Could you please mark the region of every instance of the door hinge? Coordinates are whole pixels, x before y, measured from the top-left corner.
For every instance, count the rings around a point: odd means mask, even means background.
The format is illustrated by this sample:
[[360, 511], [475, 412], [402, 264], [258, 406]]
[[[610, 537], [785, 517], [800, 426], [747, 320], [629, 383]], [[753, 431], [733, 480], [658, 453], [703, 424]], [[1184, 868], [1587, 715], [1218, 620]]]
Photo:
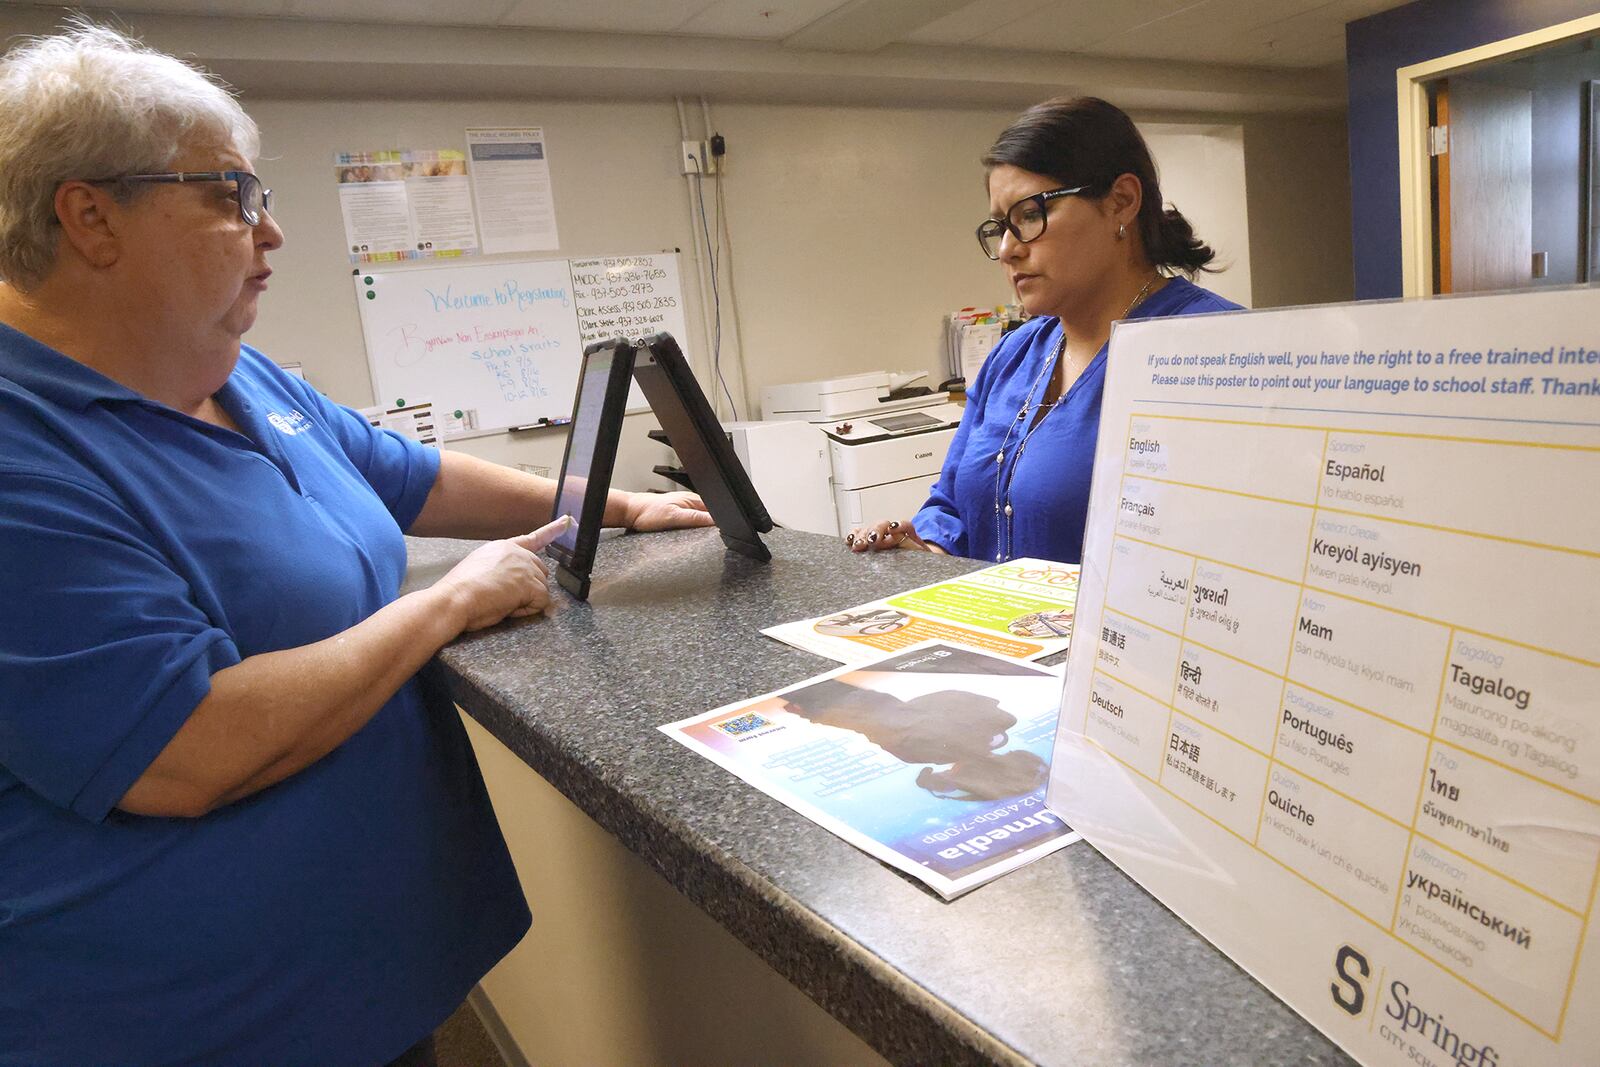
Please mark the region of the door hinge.
[[1430, 157], [1435, 157], [1449, 153], [1449, 125], [1433, 125], [1428, 128], [1428, 149]]

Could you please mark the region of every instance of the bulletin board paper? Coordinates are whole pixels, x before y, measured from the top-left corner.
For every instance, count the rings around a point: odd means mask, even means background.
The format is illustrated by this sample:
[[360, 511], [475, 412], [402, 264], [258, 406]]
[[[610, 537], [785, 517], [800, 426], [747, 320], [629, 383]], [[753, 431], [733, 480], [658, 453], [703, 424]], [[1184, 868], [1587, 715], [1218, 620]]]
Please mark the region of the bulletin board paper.
[[1594, 923], [1600, 848], [1600, 292], [1570, 290], [1119, 323], [1111, 344], [1073, 641], [1048, 802], [1111, 859], [1364, 1064], [1553, 1067], [1595, 1062], [1600, 1045], [1600, 940]]

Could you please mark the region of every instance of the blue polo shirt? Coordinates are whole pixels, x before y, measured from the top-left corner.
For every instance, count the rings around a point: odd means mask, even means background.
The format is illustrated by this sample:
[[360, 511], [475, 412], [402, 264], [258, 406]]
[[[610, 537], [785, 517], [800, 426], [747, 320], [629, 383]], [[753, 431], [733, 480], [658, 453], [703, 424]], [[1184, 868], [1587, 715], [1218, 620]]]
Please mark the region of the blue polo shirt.
[[396, 597], [406, 560], [402, 532], [416, 517], [438, 473], [438, 453], [370, 426], [247, 347], [217, 398], [243, 434], [206, 424], [150, 400], [0, 324], [0, 1067], [83, 1067], [98, 1064], [378, 1065], [398, 1055], [438, 1024], [528, 927], [528, 911], [462, 726], [450, 706], [428, 708], [414, 679], [339, 749], [287, 780], [197, 820], [135, 816], [114, 807], [209, 691], [211, 675], [253, 655], [315, 643], [353, 626]]

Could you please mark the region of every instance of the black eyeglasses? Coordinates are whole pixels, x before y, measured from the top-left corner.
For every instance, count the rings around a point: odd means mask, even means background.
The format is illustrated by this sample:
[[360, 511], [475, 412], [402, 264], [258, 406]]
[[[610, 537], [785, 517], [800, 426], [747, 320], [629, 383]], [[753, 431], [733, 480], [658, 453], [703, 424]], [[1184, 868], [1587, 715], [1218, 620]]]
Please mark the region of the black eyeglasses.
[[272, 214], [273, 191], [263, 186], [256, 175], [246, 171], [230, 170], [206, 172], [179, 172], [155, 174], [139, 174], [90, 180], [90, 184], [131, 183], [180, 183], [229, 181], [235, 183], [240, 216], [243, 222], [252, 227], [259, 225], [264, 214]]
[[1043, 235], [1047, 227], [1048, 212], [1047, 203], [1052, 199], [1082, 194], [1096, 187], [1091, 185], [1081, 185], [1077, 187], [1050, 190], [1020, 199], [1010, 207], [1003, 219], [988, 218], [976, 228], [976, 236], [984, 253], [990, 260], [998, 260], [1000, 243], [1007, 229], [1021, 243], [1030, 243]]

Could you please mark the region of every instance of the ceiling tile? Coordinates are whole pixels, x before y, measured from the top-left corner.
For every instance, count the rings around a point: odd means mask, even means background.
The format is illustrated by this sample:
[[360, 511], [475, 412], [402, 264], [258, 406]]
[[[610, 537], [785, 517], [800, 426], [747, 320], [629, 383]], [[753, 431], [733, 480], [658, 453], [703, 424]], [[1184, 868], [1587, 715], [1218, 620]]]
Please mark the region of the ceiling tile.
[[[124, 17], [131, 17], [134, 12], [143, 13], [189, 15], [205, 15], [229, 17], [253, 17], [285, 15], [290, 0], [141, 0], [137, 3], [118, 3], [101, 0], [80, 5], [88, 10], [114, 10]], [[59, 4], [34, 4], [25, 6], [42, 6], [59, 7]]]
[[1325, 8], [1329, 17], [1336, 17], [1342, 24], [1405, 5], [1396, 0], [1334, 0]]
[[1010, 24], [984, 36], [980, 43], [998, 47], [1023, 47], [1031, 50], [1079, 52], [1110, 38], [1163, 18], [1186, 8], [1195, 6], [1202, 0], [1142, 0], [1138, 3], [1130, 3], [1125, 0], [1059, 0], [1034, 11]]
[[[505, 10], [508, 0], [288, 0], [287, 13], [295, 17], [319, 20], [403, 24], [459, 25], [463, 26], [492, 25]], [[223, 0], [221, 7], [236, 0]], [[142, 6], [146, 0], [136, 0]]]
[[833, 11], [846, 5], [849, 0], [716, 0], [676, 28], [678, 32], [698, 35], [760, 39], [779, 39], [787, 36]]
[[906, 42], [933, 45], [963, 45], [975, 43], [981, 38], [1026, 20], [1032, 13], [1054, 4], [1059, 0], [977, 0], [962, 8], [938, 19], [914, 31], [906, 37]]
[[[972, 43], [989, 47], [1071, 52], [1127, 58], [1183, 59], [1201, 62], [1247, 65], [1315, 66], [1342, 60], [1343, 23], [1403, 4], [1408, 0], [1151, 0], [1135, 4], [1120, 0], [977, 0], [908, 36], [907, 41], [925, 44], [954, 45]], [[1313, 21], [1258, 37], [1250, 31], [1308, 18]], [[1337, 26], [1338, 48], [1334, 49], [1327, 25]]]
[[644, 33], [672, 33], [712, 4], [713, 0], [573, 0], [516, 0], [499, 23], [509, 25], [593, 32]]
[[[903, 18], [903, 31], [889, 24], [882, 32], [902, 43], [946, 47], [967, 46], [1127, 58], [1295, 68], [1331, 65], [1343, 61], [1344, 23], [1401, 5], [1405, 0], [969, 0], [942, 0], [923, 9], [928, 22], [913, 28], [916, 18]], [[230, 17], [274, 16], [394, 24], [533, 27], [597, 33], [678, 34], [760, 40], [796, 40], [813, 27], [872, 6], [902, 8], [908, 0], [87, 0], [85, 6], [136, 17], [135, 12]], [[53, 8], [54, 4], [2, 0], [7, 6]]]
[[1213, 28], [1226, 32], [1237, 32], [1302, 16], [1330, 6], [1330, 0], [1205, 0], [1161, 20]]
[[1261, 28], [1261, 35], [1246, 42], [1247, 53], [1239, 62], [1266, 66], [1303, 67], [1341, 65], [1345, 62], [1345, 18], [1315, 14], [1307, 18], [1291, 20]]
[[1326, 13], [1322, 7], [1247, 26], [1246, 20], [1254, 17], [1241, 6], [1235, 19], [1224, 18], [1215, 8], [1225, 4], [1220, 0], [1199, 10], [1184, 11], [1133, 32], [1121, 34], [1085, 49], [1092, 54], [1113, 57], [1159, 58], [1204, 63], [1297, 68], [1336, 65], [1344, 59], [1344, 22], [1341, 16]]
[[919, 28], [967, 5], [971, 0], [852, 0], [786, 38], [783, 43], [786, 48], [841, 52], [872, 52], [886, 46], [903, 43], [908, 35]]

